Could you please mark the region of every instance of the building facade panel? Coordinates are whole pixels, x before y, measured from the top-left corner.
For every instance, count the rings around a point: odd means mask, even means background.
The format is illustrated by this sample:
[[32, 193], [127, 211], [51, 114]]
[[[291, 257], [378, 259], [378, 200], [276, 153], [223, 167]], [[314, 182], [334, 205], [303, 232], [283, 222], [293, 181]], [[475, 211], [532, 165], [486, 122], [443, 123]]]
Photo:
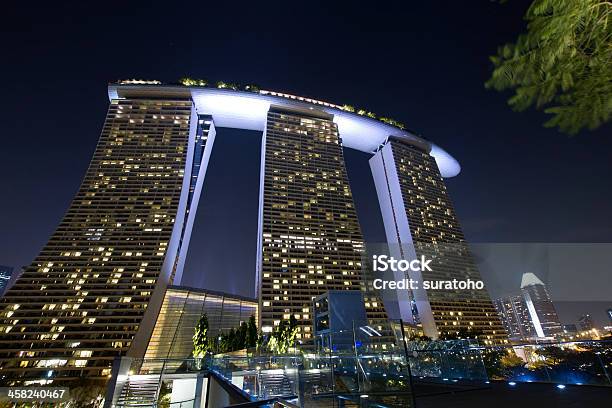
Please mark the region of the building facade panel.
[[535, 332], [525, 300], [522, 295], [511, 295], [494, 301], [494, 305], [507, 332], [510, 339], [515, 340], [525, 340], [536, 337]]
[[170, 286], [166, 292], [162, 306], [145, 355], [145, 359], [170, 359], [179, 360], [189, 358], [193, 350], [192, 336], [200, 318], [203, 314], [207, 315], [209, 326], [208, 336], [213, 338], [221, 333], [227, 333], [232, 329], [238, 328], [242, 322], [247, 322], [251, 316], [257, 317], [257, 300], [210, 291], [177, 286]]

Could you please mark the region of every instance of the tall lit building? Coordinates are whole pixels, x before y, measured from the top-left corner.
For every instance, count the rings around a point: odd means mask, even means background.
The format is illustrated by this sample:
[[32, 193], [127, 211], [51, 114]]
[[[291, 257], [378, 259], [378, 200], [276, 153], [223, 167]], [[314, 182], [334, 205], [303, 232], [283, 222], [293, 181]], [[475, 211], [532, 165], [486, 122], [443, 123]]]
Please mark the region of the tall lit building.
[[116, 99], [111, 102], [96, 150], [77, 194], [59, 226], [39, 255], [2, 299], [0, 350], [0, 363], [3, 375], [18, 374], [75, 377], [108, 377], [113, 358], [128, 351], [152, 300], [163, 297], [162, 275], [169, 276], [174, 265], [176, 248], [180, 238], [175, 230], [184, 216], [187, 181], [185, 177], [186, 165], [192, 162], [188, 159], [190, 128], [194, 123], [192, 104], [188, 97], [172, 99]]
[[560, 323], [555, 309], [544, 283], [534, 273], [525, 273], [522, 277], [520, 294], [509, 296], [495, 300], [494, 304], [511, 339], [516, 340], [534, 340], [538, 338], [553, 337], [563, 334], [564, 330]]
[[[481, 281], [481, 277], [466, 243], [437, 163], [431, 155], [432, 145], [414, 137], [389, 137], [380, 147], [370, 162], [381, 208], [388, 243], [401, 259], [409, 259], [424, 256], [432, 260], [432, 271], [409, 271], [408, 276], [398, 275], [397, 279], [409, 278], [419, 282], [439, 280]], [[426, 335], [434, 337], [471, 333], [488, 342], [503, 342], [507, 336], [486, 289], [424, 290], [422, 283], [418, 289], [406, 293], [404, 299], [399, 299], [400, 313], [403, 319], [421, 324]]]
[[527, 306], [532, 324], [533, 324], [537, 337], [553, 337], [562, 334], [563, 330], [558, 317], [556, 310], [545, 285], [534, 273], [523, 273], [521, 284], [521, 292]]
[[[313, 298], [329, 290], [362, 290], [369, 319], [384, 319], [387, 312], [378, 298], [364, 291], [363, 242], [343, 159], [343, 147], [377, 155], [394, 150], [388, 166], [402, 176], [384, 184], [403, 197], [393, 216], [410, 219], [409, 236], [419, 243], [464, 242], [441, 177], [453, 177], [461, 171], [456, 160], [444, 150], [408, 132], [400, 123], [364, 111], [309, 98], [248, 87], [238, 90], [221, 83], [218, 88], [203, 86], [206, 81], [190, 81], [166, 86], [157, 81], [130, 80], [108, 85], [109, 107], [99, 141], [78, 192], [50, 241], [0, 301], [0, 380], [107, 378], [114, 358], [125, 355], [140, 358], [155, 347], [152, 334], [163, 317], [168, 285], [181, 286], [185, 262], [198, 205], [218, 126], [263, 132], [259, 230], [258, 261], [253, 273], [261, 326], [267, 330], [291, 315], [298, 317], [301, 338], [307, 338], [311, 327]], [[429, 296], [436, 324], [456, 328], [472, 325], [493, 337], [501, 335], [484, 293], [459, 298]], [[458, 250], [463, 275], [478, 277], [467, 251]], [[417, 297], [414, 301], [423, 321], [427, 311]]]
[[13, 272], [13, 267], [8, 266], [0, 265], [0, 296], [4, 293], [5, 289], [8, 285], [11, 279]]
[[497, 310], [510, 339], [515, 340], [523, 340], [535, 337], [535, 330], [531, 320], [528, 308], [524, 298], [522, 295], [511, 295], [494, 301], [494, 305]]
[[[312, 299], [328, 290], [360, 290], [364, 284], [362, 276], [362, 257], [364, 245], [344, 163], [341, 139], [332, 115], [318, 110], [301, 110], [273, 107], [268, 112], [266, 129], [263, 138], [260, 198], [260, 241], [258, 258], [259, 278], [258, 296], [260, 300], [261, 324], [263, 332], [269, 332], [283, 320], [295, 316], [299, 326], [298, 338], [312, 338]], [[380, 301], [366, 297], [366, 303], [375, 304]], [[378, 307], [379, 318], [384, 318], [384, 312]]]

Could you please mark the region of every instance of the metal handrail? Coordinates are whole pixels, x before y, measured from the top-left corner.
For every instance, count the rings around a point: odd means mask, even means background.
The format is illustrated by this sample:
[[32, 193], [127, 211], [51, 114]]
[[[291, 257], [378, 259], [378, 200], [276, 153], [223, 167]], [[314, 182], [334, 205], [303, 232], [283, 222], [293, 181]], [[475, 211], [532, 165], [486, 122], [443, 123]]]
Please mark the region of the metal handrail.
[[274, 404], [274, 407], [299, 408], [298, 406], [287, 401], [287, 399], [296, 399], [298, 396], [283, 396], [281, 397], [276, 397], [268, 399], [248, 402], [231, 405], [225, 408], [252, 408], [259, 407], [270, 404]]
[[[182, 404], [192, 403], [192, 406], [195, 401], [195, 398], [190, 399], [176, 402], [170, 402], [168, 406], [170, 408], [180, 408], [184, 405]], [[143, 408], [157, 408], [161, 405], [157, 402], [149, 405], [138, 405], [138, 407]], [[135, 405], [133, 404], [115, 404], [114, 407], [117, 408], [124, 408], [135, 407]]]
[[[177, 407], [180, 408], [184, 405], [182, 404], [192, 403], [192, 407], [195, 400], [195, 398], [191, 399], [178, 402], [172, 402], [169, 404], [169, 408], [173, 408]], [[175, 405], [178, 404], [180, 405]]]

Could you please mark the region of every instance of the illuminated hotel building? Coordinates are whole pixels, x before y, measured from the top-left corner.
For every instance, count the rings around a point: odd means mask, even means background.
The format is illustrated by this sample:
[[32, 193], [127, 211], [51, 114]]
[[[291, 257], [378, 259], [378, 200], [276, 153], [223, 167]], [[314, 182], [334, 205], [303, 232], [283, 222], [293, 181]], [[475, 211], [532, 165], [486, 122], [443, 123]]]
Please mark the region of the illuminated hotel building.
[[[431, 155], [431, 146], [413, 137], [389, 137], [370, 160], [371, 167], [383, 216], [383, 220], [390, 249], [403, 259], [411, 259], [422, 256], [432, 260], [431, 271], [408, 272], [408, 277], [419, 282], [453, 279], [479, 281], [481, 278], [465, 240], [437, 163]], [[425, 334], [433, 338], [443, 335], [458, 335], [471, 333], [488, 342], [497, 342], [507, 340], [507, 335], [486, 290], [424, 290], [422, 285], [399, 301], [402, 318], [421, 325]], [[396, 276], [401, 280], [407, 276]]]
[[[260, 199], [260, 240], [258, 261], [260, 285], [258, 291], [261, 307], [261, 327], [264, 332], [269, 332], [284, 319], [294, 315], [299, 325], [298, 338], [312, 338], [312, 299], [328, 290], [361, 290], [364, 285], [361, 265], [364, 243], [360, 229], [343, 158], [342, 141], [332, 115], [316, 110], [291, 110], [271, 106], [263, 139]], [[371, 318], [385, 318], [383, 307], [370, 307]], [[375, 305], [381, 301], [366, 297], [366, 304]]]
[[[419, 221], [409, 210], [428, 211], [429, 192], [447, 201], [441, 177], [454, 177], [461, 170], [456, 160], [441, 148], [410, 133], [394, 121], [374, 118], [369, 112], [307, 98], [248, 87], [243, 90], [198, 86], [193, 83], [163, 85], [157, 81], [125, 81], [108, 85], [110, 104], [98, 144], [79, 190], [59, 226], [35, 260], [0, 301], [0, 379], [108, 378], [114, 358], [120, 356], [143, 357], [156, 347], [151, 335], [163, 321], [168, 285], [181, 286], [190, 236], [218, 126], [258, 131], [263, 135], [260, 210], [258, 234], [258, 261], [254, 268], [254, 290], [262, 308], [258, 311], [259, 325], [267, 330], [292, 314], [298, 317], [302, 339], [310, 333], [312, 298], [331, 289], [364, 290], [362, 259], [364, 244], [348, 181], [342, 148], [349, 148], [377, 155], [394, 145], [398, 161], [388, 161], [401, 172], [409, 172], [420, 183], [416, 190], [408, 184], [400, 184], [407, 206], [400, 207], [411, 221], [415, 240], [420, 236], [433, 243], [433, 238], [417, 228], [428, 228], [430, 219]], [[475, 294], [469, 307], [435, 299], [431, 307], [438, 321], [474, 321], [479, 328], [487, 319], [489, 301]], [[449, 202], [445, 202], [441, 221], [453, 224], [444, 230], [458, 243], [463, 240]], [[370, 319], [382, 319], [387, 315], [381, 301], [365, 292], [365, 304]], [[392, 142], [379, 149], [392, 136], [422, 145], [424, 151]], [[460, 319], [445, 312], [462, 311]]]
[[191, 162], [188, 153], [194, 149], [189, 144], [190, 127], [194, 125], [192, 102], [187, 98], [182, 99], [117, 99], [111, 101], [98, 144], [81, 186], [58, 228], [38, 256], [1, 300], [0, 361], [3, 375], [20, 374], [77, 377], [101, 377], [109, 375], [113, 358], [128, 351], [154, 296], [163, 296], [162, 276], [170, 274], [174, 261], [176, 230], [185, 211], [186, 182], [185, 169]]

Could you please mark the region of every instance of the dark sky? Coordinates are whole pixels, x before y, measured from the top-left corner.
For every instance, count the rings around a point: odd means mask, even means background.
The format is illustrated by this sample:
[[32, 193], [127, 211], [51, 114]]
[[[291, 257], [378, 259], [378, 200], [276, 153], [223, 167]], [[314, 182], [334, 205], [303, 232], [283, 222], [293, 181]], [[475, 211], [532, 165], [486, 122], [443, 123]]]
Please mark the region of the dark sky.
[[[529, 2], [515, 0], [502, 5], [494, 2], [402, 2], [384, 7], [379, 1], [371, 8], [355, 3], [320, 6], [313, 2], [284, 2], [274, 7], [258, 2], [247, 8], [233, 2], [225, 9], [215, 9], [207, 2], [104, 2], [104, 9], [82, 2], [34, 6], [26, 1], [4, 6], [0, 40], [2, 83], [0, 118], [2, 124], [0, 240], [0, 264], [28, 265], [57, 225], [79, 185], [97, 141], [107, 107], [106, 83], [123, 78], [143, 78], [171, 81], [188, 76], [242, 83], [256, 83], [262, 87], [362, 107], [397, 119], [452, 153], [462, 164], [462, 173], [447, 183], [468, 239], [473, 242], [612, 242], [612, 218], [610, 214], [612, 166], [611, 126], [570, 137], [540, 126], [546, 117], [540, 112], [513, 113], [506, 105], [507, 95], [485, 90], [483, 84], [491, 69], [487, 58], [500, 44], [512, 40], [523, 27], [522, 16]], [[200, 205], [194, 257], [189, 262], [213, 288], [247, 294], [251, 290], [256, 206], [259, 134], [221, 129], [206, 192]], [[346, 151], [348, 167], [366, 240], [377, 242], [384, 238], [365, 154]], [[243, 255], [232, 264], [211, 265], [205, 248], [224, 248], [227, 255], [235, 245]], [[588, 308], [603, 323], [603, 305], [568, 310], [567, 319]], [[235, 274], [237, 279], [219, 281], [223, 267]], [[590, 285], [610, 285], [610, 280], [591, 281]]]

